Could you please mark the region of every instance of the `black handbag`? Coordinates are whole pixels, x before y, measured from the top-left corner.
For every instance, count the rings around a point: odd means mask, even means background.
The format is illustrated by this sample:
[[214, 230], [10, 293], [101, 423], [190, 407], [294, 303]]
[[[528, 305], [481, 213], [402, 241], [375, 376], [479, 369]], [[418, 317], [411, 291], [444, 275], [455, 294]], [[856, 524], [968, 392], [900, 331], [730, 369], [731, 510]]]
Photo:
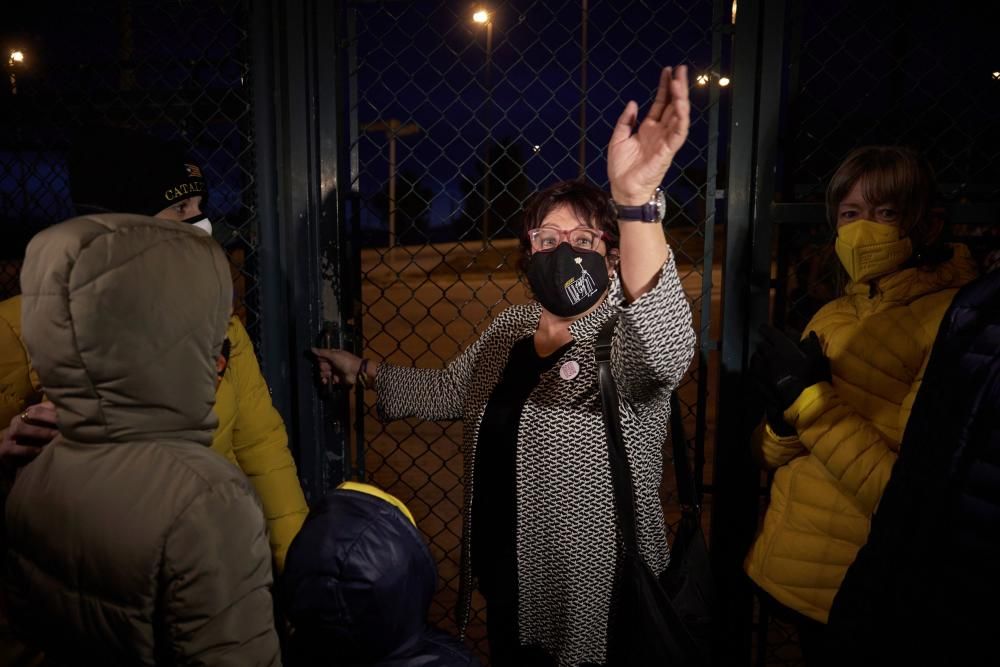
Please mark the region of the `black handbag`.
[[602, 407], [606, 428], [618, 526], [622, 542], [613, 595], [608, 644], [608, 666], [698, 666], [711, 664], [711, 649], [715, 611], [715, 588], [707, 546], [702, 530], [693, 474], [688, 465], [677, 394], [671, 396], [671, 426], [675, 473], [682, 515], [672, 547], [670, 564], [659, 580], [642, 558], [637, 545], [633, 486], [621, 432], [618, 394], [611, 371], [611, 338], [618, 318], [613, 318], [601, 329], [595, 348]]

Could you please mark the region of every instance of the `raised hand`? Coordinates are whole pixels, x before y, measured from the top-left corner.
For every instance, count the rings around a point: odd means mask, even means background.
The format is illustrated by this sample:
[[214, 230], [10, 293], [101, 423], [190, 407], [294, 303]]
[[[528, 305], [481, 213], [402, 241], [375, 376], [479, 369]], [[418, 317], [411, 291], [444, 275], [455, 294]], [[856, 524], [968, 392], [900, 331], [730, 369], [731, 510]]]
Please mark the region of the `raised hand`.
[[629, 101], [614, 128], [608, 148], [608, 172], [612, 196], [618, 204], [639, 205], [647, 202], [656, 188], [660, 186], [674, 156], [686, 140], [690, 122], [690, 109], [687, 67], [682, 65], [675, 68], [667, 67], [662, 70], [655, 99], [645, 118], [635, 131], [639, 108], [635, 101]]

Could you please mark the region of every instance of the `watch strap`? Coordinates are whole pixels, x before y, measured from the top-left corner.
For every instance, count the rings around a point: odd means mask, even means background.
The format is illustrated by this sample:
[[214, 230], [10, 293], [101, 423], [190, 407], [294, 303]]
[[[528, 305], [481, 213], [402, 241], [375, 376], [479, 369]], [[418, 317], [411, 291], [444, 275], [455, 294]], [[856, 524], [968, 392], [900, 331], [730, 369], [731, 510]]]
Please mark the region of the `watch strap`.
[[636, 221], [640, 221], [648, 223], [659, 222], [655, 203], [651, 202], [646, 203], [638, 206], [628, 206], [616, 204], [617, 216], [619, 220]]

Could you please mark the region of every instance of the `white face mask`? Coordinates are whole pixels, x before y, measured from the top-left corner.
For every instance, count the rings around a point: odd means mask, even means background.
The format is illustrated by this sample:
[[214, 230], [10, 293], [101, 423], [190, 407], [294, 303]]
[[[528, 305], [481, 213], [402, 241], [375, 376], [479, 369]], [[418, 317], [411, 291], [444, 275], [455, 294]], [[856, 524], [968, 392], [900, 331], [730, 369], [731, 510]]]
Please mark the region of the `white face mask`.
[[201, 214], [184, 220], [182, 222], [192, 225], [201, 229], [211, 235], [212, 233], [212, 224], [209, 218]]

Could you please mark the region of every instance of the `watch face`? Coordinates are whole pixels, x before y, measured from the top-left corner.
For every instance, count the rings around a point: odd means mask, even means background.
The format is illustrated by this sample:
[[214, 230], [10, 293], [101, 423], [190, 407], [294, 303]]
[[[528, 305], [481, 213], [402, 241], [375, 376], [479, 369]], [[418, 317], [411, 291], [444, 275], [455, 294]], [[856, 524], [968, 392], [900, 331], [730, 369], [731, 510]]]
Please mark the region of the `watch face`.
[[656, 222], [662, 222], [665, 216], [666, 210], [666, 206], [665, 193], [661, 188], [657, 188], [653, 200], [655, 207]]
[[631, 206], [617, 205], [618, 215], [619, 219], [641, 221], [651, 223], [659, 223], [664, 219], [666, 210], [666, 201], [664, 192], [661, 188], [657, 188], [650, 201], [640, 206]]

